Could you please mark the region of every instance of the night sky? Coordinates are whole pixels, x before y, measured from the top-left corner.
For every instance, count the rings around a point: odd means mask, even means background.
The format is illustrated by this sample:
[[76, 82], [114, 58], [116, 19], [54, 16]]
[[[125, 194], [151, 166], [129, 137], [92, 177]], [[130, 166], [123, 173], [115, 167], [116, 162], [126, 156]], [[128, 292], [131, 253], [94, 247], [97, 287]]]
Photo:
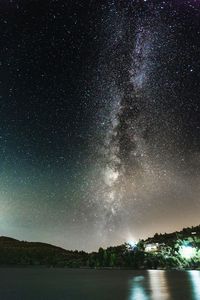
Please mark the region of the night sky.
[[169, 232], [200, 223], [200, 18], [200, 0], [110, 0], [104, 1], [86, 0], [2, 0], [0, 6], [0, 198], [0, 234], [24, 240], [49, 242], [69, 249], [95, 250], [102, 246], [114, 245], [149, 236], [157, 232]]

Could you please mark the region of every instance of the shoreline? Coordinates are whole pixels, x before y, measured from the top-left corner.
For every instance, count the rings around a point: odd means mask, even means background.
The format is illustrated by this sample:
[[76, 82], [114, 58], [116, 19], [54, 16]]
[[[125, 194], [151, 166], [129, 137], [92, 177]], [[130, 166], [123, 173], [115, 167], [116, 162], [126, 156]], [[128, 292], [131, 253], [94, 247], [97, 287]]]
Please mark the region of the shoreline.
[[0, 269], [43, 269], [50, 269], [69, 270], [86, 270], [103, 271], [101, 270], [108, 271], [200, 271], [200, 268], [195, 268], [197, 269], [191, 268], [165, 268], [149, 269], [142, 268], [138, 269], [128, 268], [121, 267], [123, 268], [118, 267], [114, 268], [109, 267], [97, 268], [82, 267], [76, 268], [65, 267], [57, 266], [36, 265], [0, 265]]

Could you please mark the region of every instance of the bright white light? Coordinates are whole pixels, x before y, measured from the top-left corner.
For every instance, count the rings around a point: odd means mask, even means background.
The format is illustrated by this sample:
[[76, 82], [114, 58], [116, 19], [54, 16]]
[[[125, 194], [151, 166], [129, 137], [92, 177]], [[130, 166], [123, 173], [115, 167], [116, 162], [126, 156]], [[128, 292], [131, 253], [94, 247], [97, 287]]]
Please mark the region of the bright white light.
[[190, 246], [183, 246], [185, 245], [181, 246], [179, 252], [182, 257], [186, 259], [190, 259], [194, 257], [196, 254], [196, 249], [194, 247]]
[[128, 243], [133, 249], [136, 245], [136, 242], [132, 240], [129, 240]]
[[137, 243], [136, 240], [130, 231], [128, 230], [126, 234], [126, 242], [128, 245], [128, 247], [126, 247], [130, 250], [133, 250], [135, 248]]

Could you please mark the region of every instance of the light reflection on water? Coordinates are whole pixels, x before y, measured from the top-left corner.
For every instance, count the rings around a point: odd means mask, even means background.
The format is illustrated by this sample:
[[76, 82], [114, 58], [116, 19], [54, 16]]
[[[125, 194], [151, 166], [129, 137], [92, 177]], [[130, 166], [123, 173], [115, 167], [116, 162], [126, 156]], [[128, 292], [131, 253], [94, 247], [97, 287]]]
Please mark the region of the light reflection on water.
[[[175, 290], [168, 281], [170, 274], [166, 271], [162, 270], [150, 270], [146, 272], [145, 276], [138, 275], [133, 277], [129, 282], [130, 286], [130, 291], [128, 300], [168, 300], [175, 299], [180, 300], [179, 295], [184, 296], [183, 291], [183, 281], [177, 282]], [[192, 271], [194, 270], [185, 272], [181, 274], [186, 276], [188, 285], [186, 293], [189, 289], [191, 294], [190, 296], [183, 299], [200, 300], [200, 271]]]
[[131, 289], [130, 296], [129, 300], [136, 300], [134, 299], [143, 300], [147, 300], [149, 299], [147, 295], [145, 290], [146, 290], [144, 285], [145, 283], [145, 277], [143, 276], [135, 276], [131, 281]]
[[198, 271], [193, 270], [188, 272], [190, 277], [192, 287], [193, 297], [194, 300], [199, 300], [200, 298], [200, 272]]
[[75, 269], [17, 268], [0, 268], [0, 300], [59, 300], [63, 299], [68, 300], [124, 300], [200, 300], [200, 271], [180, 271], [172, 270], [167, 271], [155, 270], [147, 271], [143, 270], [139, 271], [129, 270], [93, 270]]
[[152, 299], [159, 300], [163, 300], [170, 299], [169, 296], [169, 292], [168, 285], [166, 277], [166, 272], [162, 270], [149, 270], [148, 272], [150, 284], [150, 287], [152, 294], [151, 293]]

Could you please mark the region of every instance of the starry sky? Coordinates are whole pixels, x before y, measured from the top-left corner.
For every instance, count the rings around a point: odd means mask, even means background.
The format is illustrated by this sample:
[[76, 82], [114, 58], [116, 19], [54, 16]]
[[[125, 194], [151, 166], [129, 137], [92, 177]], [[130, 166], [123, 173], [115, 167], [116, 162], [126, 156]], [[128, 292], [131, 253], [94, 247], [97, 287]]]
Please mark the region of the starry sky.
[[168, 232], [199, 224], [200, 202], [200, 83], [200, 0], [110, 0], [104, 1], [84, 0], [2, 0], [0, 7], [0, 168], [0, 234], [26, 240], [47, 242], [71, 249], [95, 250], [99, 248], [148, 237], [156, 232]]

